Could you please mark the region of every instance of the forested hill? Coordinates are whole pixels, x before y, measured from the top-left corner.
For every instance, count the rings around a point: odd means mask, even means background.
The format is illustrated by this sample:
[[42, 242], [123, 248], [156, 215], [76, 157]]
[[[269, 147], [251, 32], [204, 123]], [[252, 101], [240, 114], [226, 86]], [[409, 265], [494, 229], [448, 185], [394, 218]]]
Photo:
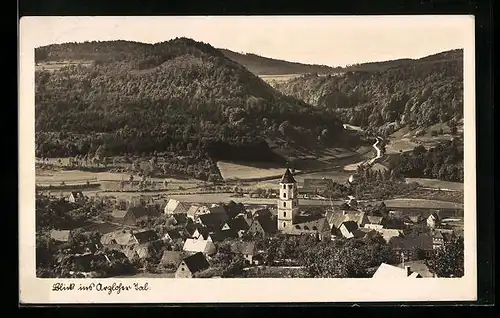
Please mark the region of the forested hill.
[[242, 54], [225, 49], [220, 49], [223, 54], [227, 57], [246, 67], [248, 70], [257, 75], [277, 75], [298, 74], [317, 73], [321, 74], [340, 72], [342, 68], [334, 68], [324, 65], [305, 64], [264, 57], [252, 53]]
[[395, 128], [407, 125], [411, 128], [424, 128], [440, 122], [447, 122], [458, 123], [463, 117], [463, 49], [444, 52], [415, 60], [406, 59], [376, 63], [370, 63], [351, 66], [354, 71], [348, 71], [341, 75], [320, 76], [314, 75], [306, 75], [277, 84], [276, 88], [286, 94], [297, 98], [323, 109], [333, 109], [342, 120], [351, 124], [388, 133]]
[[[173, 40], [156, 44], [146, 44], [122, 41], [71, 43], [41, 47], [36, 49], [35, 53], [38, 70], [35, 77], [36, 95], [36, 153], [38, 157], [70, 156], [92, 154], [98, 147], [109, 156], [126, 153], [139, 154], [165, 151], [176, 152], [194, 152], [199, 156], [209, 156], [216, 158], [255, 160], [266, 159], [270, 152], [264, 137], [269, 138], [279, 137], [286, 130], [298, 140], [317, 140], [320, 133], [325, 143], [335, 143], [340, 137], [341, 123], [331, 112], [326, 112], [278, 92], [244, 67], [228, 58], [218, 50], [207, 44], [184, 38], [178, 38]], [[54, 63], [68, 63], [63, 68], [49, 70]]]

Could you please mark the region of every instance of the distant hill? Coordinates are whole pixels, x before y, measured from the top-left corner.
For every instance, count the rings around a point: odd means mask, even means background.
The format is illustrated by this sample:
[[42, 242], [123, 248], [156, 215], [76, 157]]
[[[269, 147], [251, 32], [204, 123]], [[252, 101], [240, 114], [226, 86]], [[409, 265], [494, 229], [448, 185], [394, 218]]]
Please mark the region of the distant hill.
[[247, 68], [251, 72], [257, 75], [279, 75], [296, 74], [319, 73], [321, 74], [326, 73], [334, 73], [340, 70], [340, 68], [334, 68], [324, 65], [305, 64], [264, 57], [254, 54], [249, 53], [245, 54], [238, 53], [225, 49], [219, 49], [225, 56]]
[[333, 110], [344, 122], [381, 133], [388, 133], [402, 126], [408, 126], [413, 129], [429, 127], [434, 124], [445, 122], [454, 125], [460, 122], [463, 118], [463, 50], [459, 49], [436, 54], [419, 59], [403, 59], [391, 61], [354, 65], [344, 68], [344, 74], [323, 76], [311, 75], [306, 75], [276, 84], [276, 88], [285, 94], [302, 100], [319, 108]]
[[[37, 68], [35, 81], [37, 157], [55, 157], [94, 154], [97, 149], [109, 156], [123, 154], [146, 154], [156, 152], [190, 153], [192, 160], [208, 156], [216, 160], [275, 160], [266, 140], [286, 139], [288, 142], [308, 146], [318, 143], [334, 145], [342, 139], [342, 125], [332, 112], [313, 107], [295, 98], [284, 95], [267, 84], [258, 77], [211, 45], [184, 38], [178, 38], [167, 42], [152, 44], [122, 41], [71, 43], [45, 46], [35, 49]], [[60, 67], [47, 71], [55, 63], [59, 63]]]

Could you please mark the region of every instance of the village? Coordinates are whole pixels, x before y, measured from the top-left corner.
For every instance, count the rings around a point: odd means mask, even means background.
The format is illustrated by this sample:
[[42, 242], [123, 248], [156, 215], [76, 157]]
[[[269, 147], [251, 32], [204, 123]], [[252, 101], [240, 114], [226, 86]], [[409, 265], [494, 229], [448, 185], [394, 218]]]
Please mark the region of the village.
[[350, 253], [356, 251], [351, 242], [362, 242], [370, 249], [383, 251], [391, 255], [375, 256], [354, 274], [339, 274], [335, 277], [411, 278], [438, 277], [427, 265], [437, 251], [444, 249], [459, 234], [449, 225], [453, 218], [437, 211], [430, 210], [413, 213], [389, 209], [382, 203], [377, 206], [366, 205], [350, 195], [341, 205], [313, 207], [301, 204], [301, 198], [313, 197], [328, 181], [324, 179], [305, 179], [303, 188], [299, 189], [292, 170], [286, 169], [281, 179], [275, 186], [276, 203], [259, 205], [238, 203], [232, 201], [213, 204], [186, 202], [171, 198], [140, 197], [127, 200], [103, 196], [90, 198], [77, 190], [62, 198], [47, 196], [40, 198], [47, 204], [58, 203], [59, 214], [79, 215], [76, 224], [47, 222], [48, 226], [37, 229], [37, 261], [39, 277], [130, 277], [137, 275], [171, 278], [277, 277], [321, 277], [325, 275], [313, 271], [318, 260], [307, 258], [307, 252], [322, 244], [341, 244]]

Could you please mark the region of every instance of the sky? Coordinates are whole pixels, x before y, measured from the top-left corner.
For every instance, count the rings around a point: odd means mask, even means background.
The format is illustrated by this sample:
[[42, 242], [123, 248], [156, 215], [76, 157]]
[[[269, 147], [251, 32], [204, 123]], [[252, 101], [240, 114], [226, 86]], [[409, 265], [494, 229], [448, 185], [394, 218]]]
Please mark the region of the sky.
[[186, 37], [240, 53], [252, 53], [267, 57], [310, 64], [322, 64], [330, 66], [344, 66], [349, 64], [405, 58], [418, 58], [456, 48], [464, 48], [467, 40], [466, 35], [471, 26], [471, 16], [235, 16], [185, 17], [164, 16], [162, 17], [29, 17], [21, 19], [20, 36], [25, 32], [30, 32], [36, 47], [55, 43], [116, 40], [127, 40], [148, 43], [154, 43], [167, 41], [176, 37]]

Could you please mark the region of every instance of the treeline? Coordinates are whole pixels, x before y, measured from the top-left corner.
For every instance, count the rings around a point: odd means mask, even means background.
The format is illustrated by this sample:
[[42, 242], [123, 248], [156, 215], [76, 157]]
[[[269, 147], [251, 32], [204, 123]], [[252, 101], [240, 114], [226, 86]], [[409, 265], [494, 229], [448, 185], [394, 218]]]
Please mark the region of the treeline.
[[[317, 109], [293, 98], [282, 95], [242, 66], [227, 58], [219, 51], [209, 45], [183, 38], [152, 45], [121, 41], [76, 43], [49, 46], [36, 49], [37, 61], [90, 59], [95, 62], [92, 66], [71, 65], [54, 72], [40, 71], [35, 75], [36, 125], [37, 157], [86, 155], [104, 144], [110, 156], [124, 153], [139, 154], [157, 151], [194, 151], [205, 156], [210, 148], [210, 155], [223, 159], [226, 152], [231, 153], [230, 157], [247, 158], [257, 152], [269, 152], [264, 148], [265, 137], [280, 134], [279, 126], [284, 122], [289, 123], [303, 135], [311, 135], [315, 139], [325, 129], [331, 132], [330, 139], [322, 142], [334, 141], [340, 138], [336, 131], [341, 131], [341, 124], [334, 114]], [[226, 151], [228, 147], [235, 147], [236, 151]]]
[[381, 133], [393, 130], [406, 125], [412, 129], [425, 128], [434, 124], [444, 122], [458, 123], [463, 117], [463, 50], [455, 50], [416, 60], [395, 61], [394, 65], [374, 70], [364, 69], [349, 71], [341, 75], [318, 76], [314, 74], [296, 78], [279, 84], [276, 88], [288, 95], [298, 98], [323, 109], [332, 109], [345, 122]]
[[390, 167], [396, 169], [406, 177], [421, 178], [429, 178], [438, 179], [446, 181], [460, 182], [464, 182], [464, 154], [463, 143], [457, 139], [451, 141], [445, 141], [434, 147], [427, 150], [424, 146], [416, 146], [413, 151], [401, 154], [390, 163]]

